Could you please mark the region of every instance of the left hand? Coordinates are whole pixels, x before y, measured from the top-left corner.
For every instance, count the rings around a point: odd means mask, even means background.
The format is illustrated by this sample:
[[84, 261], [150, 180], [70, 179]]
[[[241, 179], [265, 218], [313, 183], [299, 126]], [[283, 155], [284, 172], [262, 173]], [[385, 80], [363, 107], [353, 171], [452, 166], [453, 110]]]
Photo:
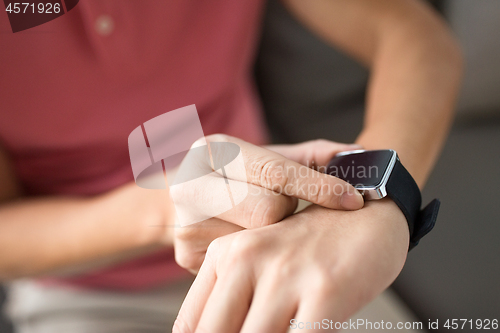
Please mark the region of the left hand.
[[[342, 151], [360, 149], [359, 145], [345, 144], [323, 140], [317, 140], [289, 145], [274, 145], [261, 148], [232, 137], [216, 135], [207, 137], [208, 141], [219, 141], [236, 142], [241, 148], [247, 164], [248, 179], [251, 183], [249, 195], [233, 209], [207, 220], [179, 228], [175, 228], [174, 235], [175, 255], [177, 263], [182, 267], [194, 273], [198, 272], [210, 243], [216, 238], [245, 229], [260, 228], [278, 222], [292, 214], [297, 206], [297, 198], [301, 198], [328, 208], [337, 209], [347, 209], [338, 204], [340, 197], [337, 190], [348, 184], [337, 178], [312, 170], [312, 167], [324, 168], [333, 156]], [[209, 181], [188, 187], [181, 187], [181, 191], [176, 193], [177, 201], [187, 203], [184, 207], [190, 212], [213, 206], [213, 199], [218, 197]], [[283, 183], [282, 178], [286, 179], [286, 185], [281, 185], [273, 190], [271, 183]], [[351, 209], [360, 209], [364, 203], [362, 197], [358, 194], [361, 202], [357, 207], [350, 205]], [[262, 169], [263, 161], [273, 161], [273, 163], [264, 163], [271, 166]], [[309, 190], [315, 186], [322, 191]], [[351, 187], [353, 194], [358, 192]]]
[[409, 234], [405, 217], [394, 202], [387, 198], [382, 200], [366, 202], [364, 209], [353, 211], [341, 211], [328, 209], [314, 205], [278, 223], [258, 229], [244, 230], [216, 239], [209, 247], [204, 263], [183, 304], [174, 327], [174, 332], [230, 333], [234, 332], [255, 333], [268, 333], [287, 332], [293, 318], [298, 322], [320, 322], [324, 319], [341, 322], [347, 319], [391, 284], [403, 267], [408, 250]]

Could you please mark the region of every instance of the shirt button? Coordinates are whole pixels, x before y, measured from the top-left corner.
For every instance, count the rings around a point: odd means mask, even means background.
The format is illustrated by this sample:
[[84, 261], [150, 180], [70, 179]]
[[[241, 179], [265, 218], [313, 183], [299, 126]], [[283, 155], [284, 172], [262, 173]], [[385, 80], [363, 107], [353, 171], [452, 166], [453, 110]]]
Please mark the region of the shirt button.
[[96, 32], [102, 36], [107, 36], [111, 34], [113, 32], [114, 28], [114, 22], [112, 18], [108, 15], [102, 15], [97, 18], [95, 22], [95, 26]]

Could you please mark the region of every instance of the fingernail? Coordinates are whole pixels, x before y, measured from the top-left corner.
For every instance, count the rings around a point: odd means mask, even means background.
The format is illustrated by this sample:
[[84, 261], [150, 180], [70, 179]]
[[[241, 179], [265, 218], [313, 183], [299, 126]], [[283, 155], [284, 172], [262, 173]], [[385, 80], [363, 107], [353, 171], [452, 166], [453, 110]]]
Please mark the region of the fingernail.
[[364, 147], [358, 144], [351, 144], [347, 146], [351, 149], [354, 150], [364, 149], [362, 148]]
[[353, 190], [349, 190], [345, 192], [342, 195], [340, 202], [342, 208], [349, 210], [356, 210], [362, 208], [364, 204], [364, 200], [362, 195], [356, 190], [352, 191]]

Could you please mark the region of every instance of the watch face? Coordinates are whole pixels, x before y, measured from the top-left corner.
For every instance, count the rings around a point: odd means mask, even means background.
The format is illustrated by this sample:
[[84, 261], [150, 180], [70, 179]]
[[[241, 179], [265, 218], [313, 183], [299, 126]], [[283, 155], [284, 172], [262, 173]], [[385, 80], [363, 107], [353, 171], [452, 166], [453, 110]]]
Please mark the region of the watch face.
[[327, 173], [344, 180], [356, 187], [361, 188], [365, 187], [372, 188], [376, 187], [381, 184], [385, 174], [396, 154], [394, 150], [376, 150], [372, 151], [364, 151], [349, 153], [342, 153], [333, 158], [330, 162], [327, 168]]

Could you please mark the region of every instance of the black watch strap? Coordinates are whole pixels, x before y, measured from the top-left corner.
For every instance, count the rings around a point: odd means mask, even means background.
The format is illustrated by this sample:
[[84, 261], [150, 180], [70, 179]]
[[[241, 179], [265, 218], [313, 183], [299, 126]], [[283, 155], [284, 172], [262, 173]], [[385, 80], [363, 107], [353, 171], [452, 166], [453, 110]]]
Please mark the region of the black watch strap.
[[431, 231], [434, 227], [441, 202], [437, 199], [432, 200], [423, 210], [420, 210], [422, 200], [420, 191], [412, 176], [401, 163], [398, 157], [387, 183], [386, 188], [388, 196], [395, 202], [402, 211], [406, 218], [408, 223], [410, 234], [410, 243], [409, 250], [416, 246], [421, 238]]

